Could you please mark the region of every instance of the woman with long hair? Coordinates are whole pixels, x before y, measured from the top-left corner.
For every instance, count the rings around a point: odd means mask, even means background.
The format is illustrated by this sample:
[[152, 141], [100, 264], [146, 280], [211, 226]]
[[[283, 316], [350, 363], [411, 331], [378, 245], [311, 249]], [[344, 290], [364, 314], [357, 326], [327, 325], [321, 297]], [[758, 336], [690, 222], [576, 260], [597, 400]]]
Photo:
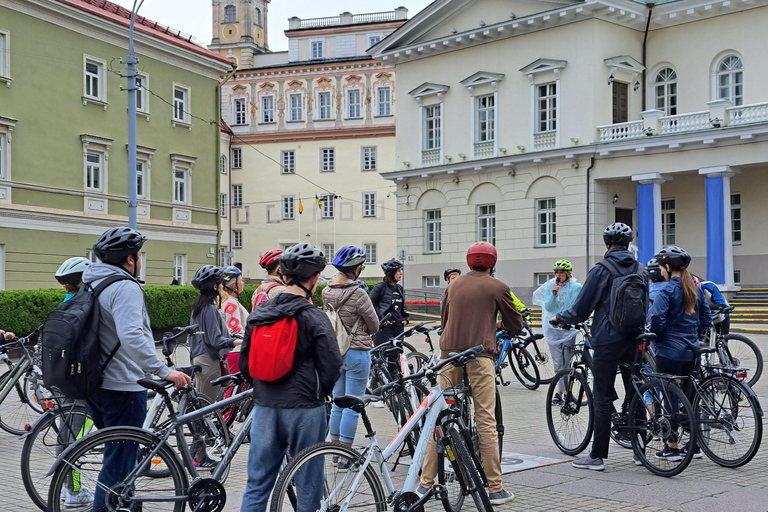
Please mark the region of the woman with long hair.
[[[247, 320], [249, 313], [238, 299], [244, 288], [242, 273], [240, 269], [234, 266], [229, 266], [222, 269], [223, 277], [220, 311], [226, 323], [229, 334], [240, 339], [244, 334]], [[227, 354], [227, 367], [230, 373], [236, 373], [239, 371], [237, 363], [239, 355], [239, 345], [232, 351]]]

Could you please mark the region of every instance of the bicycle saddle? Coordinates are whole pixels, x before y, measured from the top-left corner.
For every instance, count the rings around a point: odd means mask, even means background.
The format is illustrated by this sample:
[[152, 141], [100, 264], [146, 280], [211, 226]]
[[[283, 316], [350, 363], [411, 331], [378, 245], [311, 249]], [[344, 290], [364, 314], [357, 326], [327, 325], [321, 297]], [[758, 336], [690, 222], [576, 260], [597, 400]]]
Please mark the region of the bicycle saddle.
[[150, 390], [163, 394], [167, 394], [166, 386], [170, 384], [170, 382], [165, 380], [157, 380], [142, 378], [137, 381], [138, 384]]
[[692, 351], [694, 359], [699, 358], [703, 354], [713, 353], [717, 351], [716, 347], [701, 346], [695, 345], [689, 345], [686, 349]]
[[353, 395], [346, 395], [332, 399], [334, 404], [341, 408], [347, 408], [352, 410], [358, 412], [367, 406], [370, 402], [383, 400], [381, 397], [372, 395], [365, 395], [361, 398]]
[[193, 366], [185, 367], [180, 367], [176, 368], [177, 370], [186, 374], [191, 377], [194, 373], [202, 371], [202, 367], [198, 365], [191, 365]]

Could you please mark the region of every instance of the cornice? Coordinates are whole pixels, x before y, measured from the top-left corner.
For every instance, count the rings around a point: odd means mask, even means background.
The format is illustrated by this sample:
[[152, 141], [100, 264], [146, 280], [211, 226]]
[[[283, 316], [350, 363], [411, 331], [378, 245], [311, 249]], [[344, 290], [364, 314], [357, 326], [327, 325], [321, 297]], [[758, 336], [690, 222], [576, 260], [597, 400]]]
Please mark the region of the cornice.
[[257, 144], [284, 142], [295, 142], [319, 140], [338, 140], [385, 137], [395, 137], [395, 124], [389, 125], [355, 126], [340, 128], [319, 128], [311, 130], [286, 130], [279, 132], [273, 131], [241, 134], [237, 134], [237, 141], [233, 141], [233, 145], [244, 144]]
[[280, 67], [261, 70], [256, 69], [244, 71], [238, 71], [231, 81], [247, 81], [255, 79], [273, 79], [281, 77], [289, 77], [305, 75], [325, 75], [331, 72], [346, 73], [351, 71], [382, 70], [390, 70], [394, 73], [394, 66], [389, 64], [385, 65], [380, 61], [374, 60], [364, 60], [351, 62], [347, 64], [343, 63], [330, 63], [324, 64], [320, 62], [304, 65], [306, 66], [291, 66], [287, 63], [285, 67]]

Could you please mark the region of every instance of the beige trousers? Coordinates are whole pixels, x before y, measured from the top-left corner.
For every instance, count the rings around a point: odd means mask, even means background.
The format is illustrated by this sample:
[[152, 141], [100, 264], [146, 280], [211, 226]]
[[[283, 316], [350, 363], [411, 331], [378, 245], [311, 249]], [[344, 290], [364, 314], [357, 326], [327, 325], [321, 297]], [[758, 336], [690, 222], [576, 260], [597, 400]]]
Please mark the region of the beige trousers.
[[192, 365], [199, 365], [202, 369], [197, 377], [196, 384], [196, 391], [206, 395], [212, 402], [216, 400], [220, 386], [211, 385], [211, 381], [216, 379], [222, 376], [222, 369], [220, 361], [212, 359], [209, 355], [205, 354], [193, 358]]

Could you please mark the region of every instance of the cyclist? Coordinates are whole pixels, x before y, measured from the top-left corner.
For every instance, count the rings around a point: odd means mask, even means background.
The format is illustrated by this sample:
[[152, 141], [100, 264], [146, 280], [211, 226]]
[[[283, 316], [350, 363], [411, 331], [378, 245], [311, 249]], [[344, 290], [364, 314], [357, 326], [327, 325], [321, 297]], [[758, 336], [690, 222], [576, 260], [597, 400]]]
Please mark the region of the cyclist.
[[[136, 382], [151, 373], [172, 382], [178, 387], [192, 383], [185, 373], [169, 369], [157, 355], [146, 304], [145, 294], [137, 279], [141, 268], [141, 249], [147, 238], [129, 227], [117, 227], [106, 230], [93, 245], [94, 254], [103, 262], [89, 265], [83, 273], [83, 284], [96, 286], [107, 277], [121, 275], [128, 278], [111, 284], [99, 296], [99, 337], [103, 354], [115, 354], [104, 369], [102, 386], [85, 403], [96, 427], [100, 429], [115, 426], [129, 426], [142, 427], [147, 411], [147, 390]], [[95, 492], [93, 510], [100, 511], [104, 507], [105, 491], [125, 477], [135, 466], [138, 454], [136, 443], [113, 443], [105, 447], [98, 487]]]
[[[626, 392], [625, 407], [629, 402], [633, 394], [629, 367], [633, 361], [636, 348], [634, 344], [634, 335], [622, 335], [610, 324], [609, 317], [610, 294], [614, 276], [604, 265], [597, 265], [590, 270], [580, 293], [572, 307], [557, 314], [549, 323], [558, 326], [575, 324], [586, 321], [594, 311], [591, 344], [594, 350], [593, 365], [595, 411], [593, 441], [590, 453], [585, 457], [571, 462], [575, 468], [603, 471], [605, 467], [602, 459], [607, 458], [610, 439], [611, 415], [614, 411], [613, 402], [616, 396], [614, 386], [617, 367], [621, 361], [629, 364], [621, 366], [622, 376]], [[607, 251], [604, 257], [624, 270], [627, 275], [633, 272], [637, 263], [628, 247], [633, 237], [632, 229], [624, 223], [613, 223], [604, 230], [603, 238]]]
[[[247, 319], [249, 313], [239, 300], [239, 296], [243, 292], [244, 284], [241, 270], [234, 266], [228, 266], [223, 269], [223, 276], [222, 299], [220, 311], [226, 323], [230, 335], [237, 336], [243, 336]], [[239, 355], [240, 345], [236, 345], [234, 349], [227, 354], [227, 367], [230, 373], [237, 373], [239, 370], [237, 366], [237, 362]]]
[[[511, 297], [509, 287], [501, 281], [491, 277], [490, 273], [497, 260], [497, 252], [493, 245], [487, 242], [477, 242], [469, 247], [466, 257], [470, 272], [457, 278], [446, 290], [441, 317], [444, 330], [440, 340], [441, 358], [447, 358], [451, 352], [461, 352], [479, 344], [483, 345], [485, 350], [477, 358], [477, 364], [467, 365], [474, 405], [482, 461], [488, 482], [488, 492], [491, 503], [495, 505], [506, 503], [514, 498], [513, 494], [503, 489], [502, 482], [495, 414], [496, 377], [493, 358], [496, 348], [497, 313], [501, 314], [500, 327], [516, 333], [522, 328], [522, 318]], [[420, 483], [417, 492], [423, 495], [433, 486], [437, 470], [437, 457], [434, 439], [430, 435], [430, 443], [425, 457]], [[462, 380], [462, 368], [452, 368], [442, 374], [441, 386], [445, 388]]]
[[252, 308], [266, 296], [266, 299], [271, 299], [286, 290], [286, 285], [281, 272], [279, 261], [283, 253], [281, 249], [272, 249], [263, 254], [258, 263], [268, 274], [254, 293], [252, 299]]
[[[395, 259], [391, 259], [381, 264], [384, 275], [383, 281], [376, 284], [371, 292], [370, 297], [379, 319], [383, 318], [389, 314], [391, 319], [381, 325], [378, 332], [374, 337], [374, 345], [377, 346], [400, 334], [404, 331], [404, 326], [408, 324], [409, 316], [405, 313], [404, 290], [399, 283], [402, 278], [403, 263]], [[397, 373], [397, 357], [391, 354], [387, 356], [392, 373]], [[377, 406], [381, 406], [381, 402], [376, 402]]]
[[[553, 326], [549, 322], [556, 314], [569, 308], [573, 305], [583, 286], [572, 277], [572, 265], [568, 260], [560, 259], [552, 266], [556, 276], [543, 284], [533, 293], [533, 303], [542, 307], [542, 319], [543, 333], [548, 344], [555, 372], [567, 367], [575, 352], [575, 339], [578, 331], [572, 330], [566, 330]], [[557, 391], [552, 401], [552, 405], [560, 405], [562, 401], [562, 394], [565, 390], [565, 382], [561, 380]]]
[[666, 285], [667, 279], [663, 274], [658, 262], [655, 257], [648, 261], [645, 269], [649, 279], [649, 304], [652, 304], [656, 296], [662, 288]]
[[[247, 472], [248, 478], [241, 508], [241, 512], [264, 512], [273, 487], [286, 453], [297, 454], [304, 448], [324, 441], [327, 430], [326, 411], [324, 397], [330, 394], [340, 374], [342, 362], [334, 330], [327, 316], [307, 301], [315, 291], [320, 275], [327, 263], [324, 254], [309, 244], [297, 244], [285, 251], [280, 260], [281, 270], [287, 281], [286, 291], [275, 298], [254, 309], [249, 318], [239, 364], [243, 374], [252, 381], [255, 412], [251, 430]], [[297, 331], [293, 369], [282, 379], [274, 382], [253, 380], [248, 366], [251, 335], [255, 326], [271, 325], [288, 317], [294, 318]], [[299, 510], [317, 510], [322, 497], [324, 477], [322, 466], [305, 478], [296, 477], [298, 504]]]
[[55, 277], [66, 293], [64, 301], [71, 299], [79, 290], [82, 285], [82, 278], [84, 270], [92, 263], [87, 258], [81, 257], [74, 257], [66, 260], [55, 273]]
[[455, 279], [461, 275], [461, 270], [455, 267], [448, 267], [444, 272], [444, 279], [448, 285]]
[[[709, 306], [711, 311], [715, 311], [729, 306], [728, 302], [719, 290], [717, 286], [714, 282], [702, 280], [696, 276], [692, 275], [694, 281], [702, 290]], [[714, 319], [715, 328], [717, 329], [718, 334], [727, 335], [730, 330], [730, 316], [726, 313], [719, 313]]]
[[[338, 397], [346, 395], [364, 396], [370, 371], [371, 360], [370, 351], [373, 345], [371, 333], [378, 332], [379, 321], [368, 294], [357, 285], [356, 280], [364, 268], [366, 253], [363, 249], [353, 246], [345, 246], [336, 253], [332, 264], [339, 272], [322, 292], [323, 306], [327, 311], [329, 305], [338, 312], [344, 327], [351, 337], [349, 349], [343, 356], [341, 374], [333, 389], [333, 396]], [[359, 414], [348, 408], [342, 409], [334, 404], [332, 408], [329, 425], [331, 441], [352, 447], [359, 418]], [[347, 471], [350, 464], [348, 460], [339, 460], [336, 468], [340, 471]]]
[[[523, 312], [528, 308], [510, 289], [510, 295], [512, 298], [515, 305], [519, 312]], [[496, 271], [495, 266], [490, 273], [491, 277], [499, 279], [495, 277]]]

